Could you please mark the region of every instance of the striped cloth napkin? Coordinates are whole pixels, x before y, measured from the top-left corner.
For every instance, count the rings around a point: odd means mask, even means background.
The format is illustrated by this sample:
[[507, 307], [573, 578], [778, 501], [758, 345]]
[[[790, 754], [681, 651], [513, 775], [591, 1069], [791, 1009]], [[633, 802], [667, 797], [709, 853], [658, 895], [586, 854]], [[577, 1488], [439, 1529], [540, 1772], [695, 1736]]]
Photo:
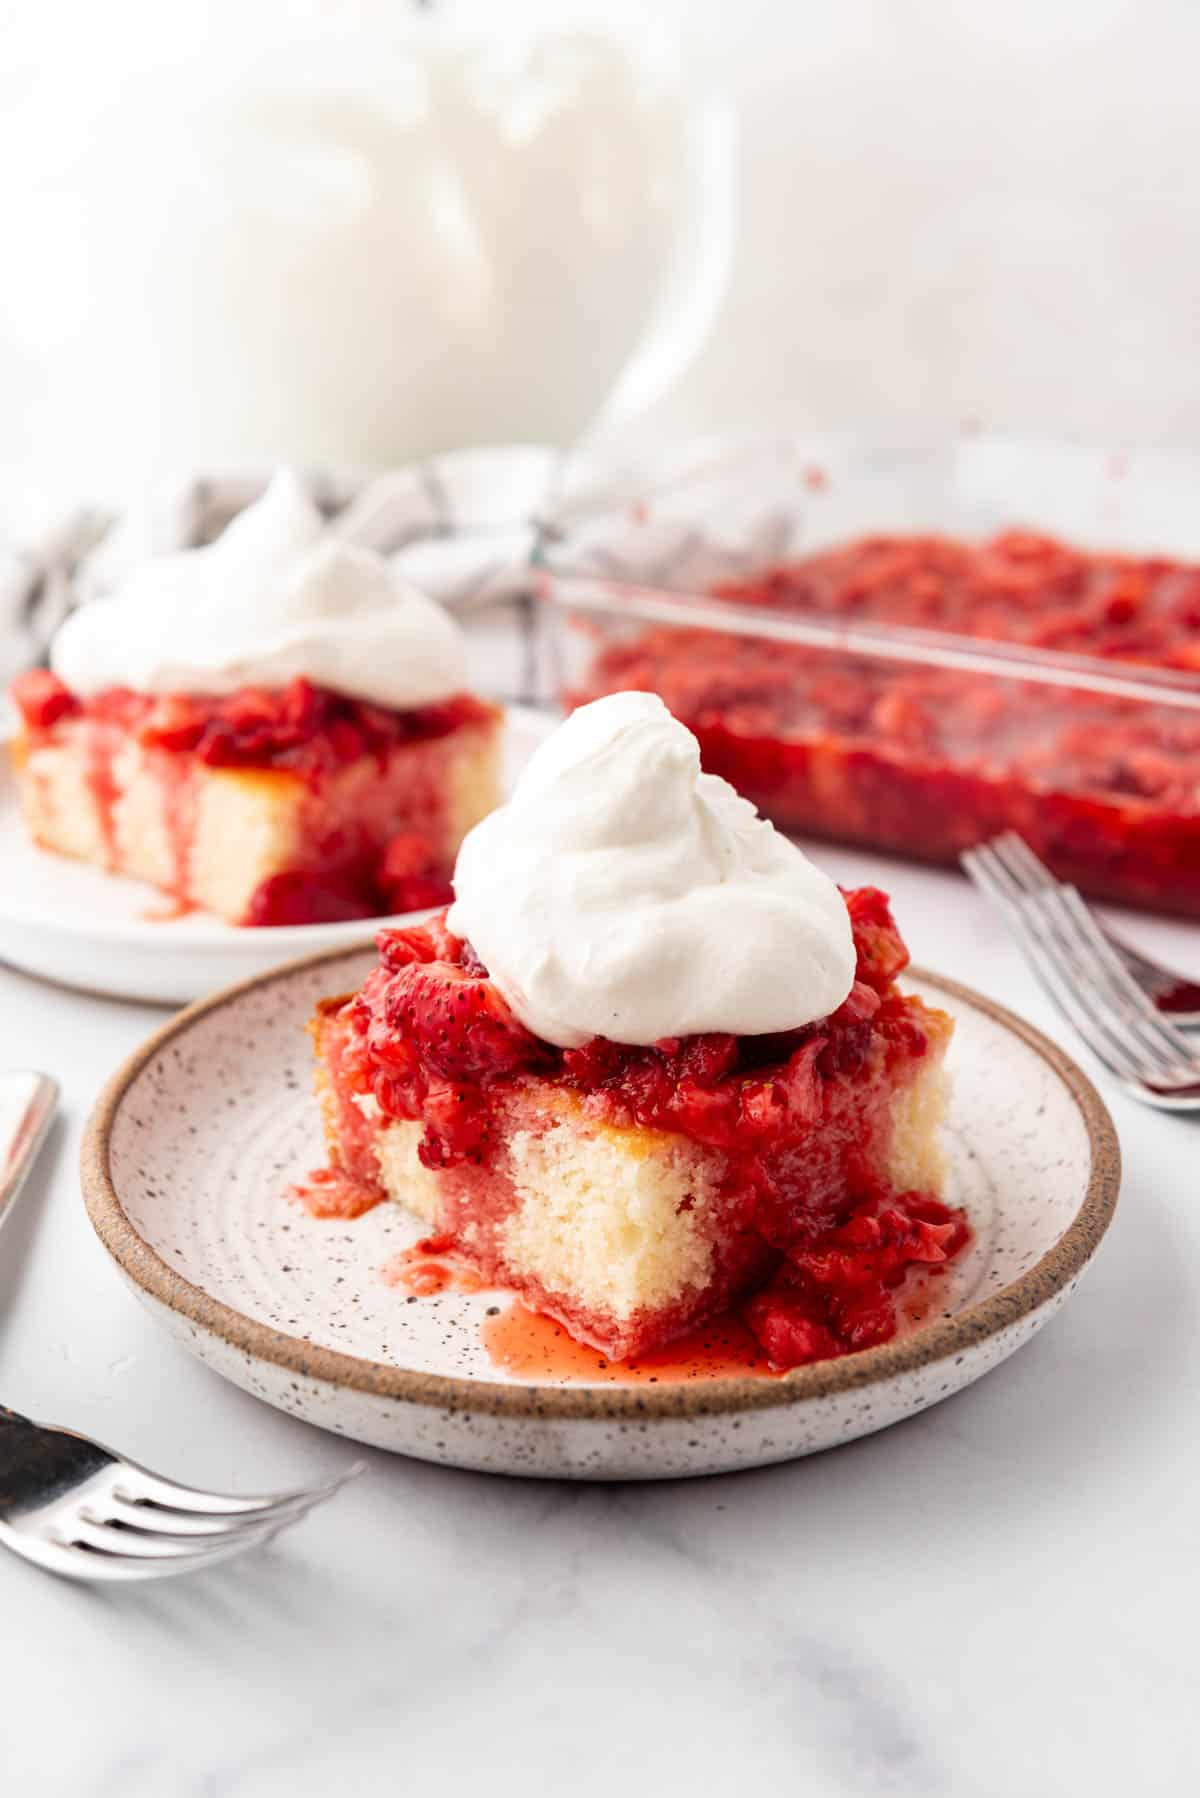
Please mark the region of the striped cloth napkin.
[[[531, 444], [462, 450], [364, 479], [300, 470], [309, 493], [338, 535], [382, 553], [404, 575], [458, 615], [467, 627], [470, 675], [477, 688], [498, 698], [534, 702], [544, 684], [538, 669], [530, 578], [535, 559], [551, 569], [697, 590], [786, 554], [804, 535], [806, 453], [778, 440], [741, 443], [709, 438], [669, 452], [657, 447], [637, 454], [566, 453]], [[113, 589], [130, 569], [151, 557], [207, 544], [264, 491], [272, 471], [197, 477], [164, 488], [123, 514], [79, 505], [27, 537], [0, 543], [0, 681], [45, 657], [51, 637], [69, 611]]]
[[[306, 489], [339, 535], [383, 554], [413, 582], [458, 614], [518, 602], [528, 590], [530, 565], [561, 474], [562, 454], [537, 446], [506, 446], [458, 452], [358, 481], [321, 472], [301, 472]], [[0, 672], [7, 675], [42, 658], [56, 629], [70, 610], [112, 590], [129, 570], [148, 558], [211, 543], [239, 511], [262, 495], [271, 475], [197, 476], [154, 493], [143, 503], [121, 514], [85, 506], [75, 507], [23, 541], [0, 542]]]

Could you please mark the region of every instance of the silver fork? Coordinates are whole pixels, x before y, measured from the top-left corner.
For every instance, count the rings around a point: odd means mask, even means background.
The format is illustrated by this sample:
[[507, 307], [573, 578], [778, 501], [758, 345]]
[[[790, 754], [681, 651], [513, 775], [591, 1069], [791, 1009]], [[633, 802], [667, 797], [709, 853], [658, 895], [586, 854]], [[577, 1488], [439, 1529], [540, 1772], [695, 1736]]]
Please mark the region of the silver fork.
[[[213, 1494], [173, 1482], [73, 1431], [36, 1423], [0, 1404], [0, 1544], [46, 1570], [84, 1581], [125, 1581], [179, 1574], [219, 1563], [263, 1543], [329, 1497], [362, 1468], [358, 1462], [337, 1479], [318, 1486], [258, 1496]], [[0, 1076], [0, 1223], [23, 1185], [52, 1117], [58, 1088], [44, 1075], [20, 1074]]]
[[0, 1542], [30, 1562], [57, 1574], [88, 1581], [128, 1581], [173, 1575], [208, 1567], [263, 1544], [333, 1494], [361, 1468], [359, 1463], [325, 1485], [255, 1497], [238, 1497], [201, 1491], [166, 1479], [75, 1432], [35, 1423], [0, 1405]]
[[[1136, 982], [1153, 1002], [1156, 1009], [1180, 1028], [1200, 1027], [1200, 981], [1194, 982], [1148, 957], [1097, 920], [1098, 927]], [[1053, 873], [1018, 833], [1009, 831], [993, 839], [993, 844], [1004, 848], [1006, 862], [1014, 878], [1029, 892], [1060, 885]]]
[[1200, 1056], [1187, 1037], [1156, 1008], [1075, 888], [1055, 882], [1031, 888], [1025, 882], [1028, 869], [1008, 835], [963, 853], [962, 864], [975, 883], [1002, 906], [1030, 962], [1046, 990], [1101, 1064], [1138, 1100], [1164, 1110], [1200, 1112]]

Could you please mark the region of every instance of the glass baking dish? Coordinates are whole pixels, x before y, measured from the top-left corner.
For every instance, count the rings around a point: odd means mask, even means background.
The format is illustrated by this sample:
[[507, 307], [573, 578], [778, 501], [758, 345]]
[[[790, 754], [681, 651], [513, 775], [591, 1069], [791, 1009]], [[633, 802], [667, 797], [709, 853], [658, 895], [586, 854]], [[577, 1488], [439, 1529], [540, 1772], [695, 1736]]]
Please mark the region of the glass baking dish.
[[919, 451], [787, 444], [719, 454], [662, 480], [567, 507], [547, 525], [539, 558], [545, 678], [569, 704], [628, 686], [656, 690], [699, 738], [705, 767], [725, 776], [784, 828], [945, 863], [997, 831], [1015, 828], [1060, 875], [1097, 897], [1187, 916], [1200, 916], [1200, 536], [1192, 500], [1200, 464], [1188, 457], [1117, 458], [984, 438]]

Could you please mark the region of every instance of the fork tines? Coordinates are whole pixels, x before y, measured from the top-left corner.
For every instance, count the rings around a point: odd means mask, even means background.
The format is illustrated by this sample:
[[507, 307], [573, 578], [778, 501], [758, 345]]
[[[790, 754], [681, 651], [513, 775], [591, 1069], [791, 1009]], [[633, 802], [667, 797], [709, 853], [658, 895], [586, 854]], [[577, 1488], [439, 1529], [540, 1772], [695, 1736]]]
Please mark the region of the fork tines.
[[1161, 1014], [1122, 961], [1097, 920], [1074, 887], [1058, 883], [1018, 835], [1009, 832], [962, 854], [962, 863], [976, 884], [1001, 904], [1027, 956], [1049, 994], [1107, 1070], [1151, 1102], [1178, 1109], [1200, 1107], [1200, 1060], [1186, 1037]]
[[164, 1479], [135, 1463], [111, 1459], [76, 1492], [50, 1506], [45, 1529], [15, 1528], [0, 1518], [0, 1540], [24, 1557], [59, 1575], [86, 1580], [137, 1580], [196, 1570], [219, 1563], [267, 1541], [333, 1495], [348, 1480], [362, 1470], [359, 1462], [325, 1485], [258, 1497], [239, 1497], [205, 1492]]

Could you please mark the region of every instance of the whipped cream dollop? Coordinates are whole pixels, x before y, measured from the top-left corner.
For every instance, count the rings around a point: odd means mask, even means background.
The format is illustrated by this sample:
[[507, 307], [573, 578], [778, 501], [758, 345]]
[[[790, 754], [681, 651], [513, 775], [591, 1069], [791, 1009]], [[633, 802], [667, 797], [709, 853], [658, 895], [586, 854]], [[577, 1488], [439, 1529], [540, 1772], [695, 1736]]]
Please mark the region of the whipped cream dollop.
[[624, 1044], [647, 1045], [665, 1037], [711, 1031], [751, 1035], [794, 1029], [835, 1011], [852, 989], [856, 960], [847, 908], [836, 884], [720, 778], [701, 772], [698, 743], [655, 695], [630, 692], [608, 696], [575, 711], [529, 760], [510, 801], [470, 831], [459, 853], [449, 927], [469, 940], [518, 1018], [539, 1037], [568, 1048], [599, 1035]]
[[84, 606], [66, 620], [51, 647], [52, 668], [68, 686], [84, 697], [119, 685], [150, 694], [190, 693], [223, 696], [245, 686], [278, 687], [299, 676], [364, 702], [401, 710], [439, 701], [465, 687], [465, 647], [460, 629], [443, 608], [392, 570], [382, 556], [333, 535], [293, 474], [285, 470], [277, 475], [262, 498], [236, 517], [212, 545], [148, 560], [135, 569], [112, 594]]

